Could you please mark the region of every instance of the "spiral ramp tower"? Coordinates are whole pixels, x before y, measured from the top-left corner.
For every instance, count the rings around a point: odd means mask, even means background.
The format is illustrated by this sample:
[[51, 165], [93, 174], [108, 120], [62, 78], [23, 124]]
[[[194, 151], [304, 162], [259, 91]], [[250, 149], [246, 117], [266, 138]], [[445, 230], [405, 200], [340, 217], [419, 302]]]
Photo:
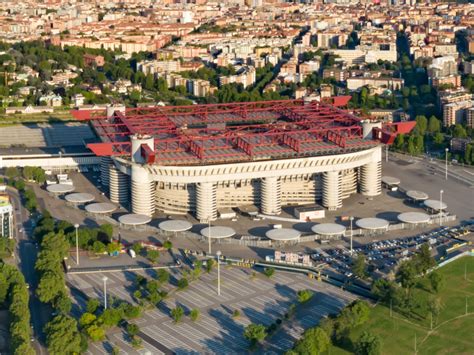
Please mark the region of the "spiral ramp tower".
[[110, 169], [111, 165], [113, 165], [112, 159], [108, 156], [102, 156], [100, 160], [100, 166], [101, 184], [102, 186], [107, 187], [109, 186], [110, 176]]
[[109, 170], [109, 186], [110, 198], [111, 202], [116, 203], [122, 205], [128, 205], [129, 201], [129, 176], [123, 173], [117, 169], [114, 165], [110, 165]]
[[131, 201], [132, 212], [138, 214], [144, 214], [142, 215], [152, 216], [155, 210], [155, 183], [150, 177], [150, 176], [145, 168], [139, 165], [134, 164], [131, 168], [131, 192], [132, 196]]
[[202, 182], [197, 184], [196, 185], [196, 215], [198, 220], [202, 222], [212, 221], [217, 219], [217, 184], [210, 182]]
[[267, 177], [262, 179], [261, 184], [261, 210], [263, 214], [272, 215], [277, 215], [281, 213], [281, 180], [277, 177]]
[[359, 190], [362, 195], [370, 197], [376, 196], [381, 194], [381, 182], [382, 170], [381, 161], [374, 161], [376, 162], [371, 162], [360, 167], [360, 175]]
[[323, 197], [323, 206], [330, 210], [335, 210], [342, 207], [342, 199], [341, 182], [342, 178], [339, 171], [330, 171], [322, 173]]

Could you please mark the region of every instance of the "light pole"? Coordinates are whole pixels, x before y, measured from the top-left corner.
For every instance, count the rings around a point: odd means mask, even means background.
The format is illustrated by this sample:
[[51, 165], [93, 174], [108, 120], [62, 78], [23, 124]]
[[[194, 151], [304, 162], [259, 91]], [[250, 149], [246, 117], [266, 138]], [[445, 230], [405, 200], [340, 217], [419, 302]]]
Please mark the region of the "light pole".
[[208, 248], [208, 252], [210, 256], [211, 253], [211, 221], [209, 217], [208, 224], [208, 244], [209, 242]]
[[220, 263], [221, 251], [218, 250], [216, 253], [217, 259], [217, 265], [218, 283], [218, 295], [220, 296], [221, 293], [220, 288]]
[[442, 226], [442, 198], [444, 191], [442, 190], [440, 190], [440, 199], [439, 214], [440, 218], [439, 223], [440, 226]]
[[448, 155], [449, 149], [447, 148], [445, 148], [445, 179], [448, 180]]
[[350, 216], [350, 253], [351, 257], [353, 253], [353, 223], [354, 217], [352, 216]]
[[74, 226], [75, 228], [76, 244], [76, 264], [79, 265], [79, 254], [78, 237], [78, 232], [79, 224], [75, 224]]
[[107, 276], [105, 276], [102, 278], [104, 285], [104, 309], [107, 309], [107, 280], [108, 280]]

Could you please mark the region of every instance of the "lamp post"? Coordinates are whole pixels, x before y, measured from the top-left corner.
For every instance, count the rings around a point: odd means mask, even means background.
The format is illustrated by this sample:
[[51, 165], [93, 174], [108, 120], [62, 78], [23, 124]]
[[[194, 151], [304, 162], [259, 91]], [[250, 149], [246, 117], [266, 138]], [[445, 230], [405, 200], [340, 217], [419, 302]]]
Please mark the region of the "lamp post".
[[351, 257], [353, 253], [353, 223], [354, 217], [352, 216], [350, 216], [350, 253]]
[[449, 149], [447, 148], [445, 148], [445, 179], [448, 180], [448, 155]]
[[218, 283], [218, 293], [219, 297], [221, 295], [220, 284], [220, 263], [221, 251], [218, 250], [216, 253], [217, 259], [217, 265]]
[[209, 256], [211, 253], [211, 221], [209, 217], [208, 222], [208, 250]]
[[439, 223], [440, 226], [442, 226], [442, 198], [444, 191], [442, 190], [440, 190], [440, 199], [439, 214], [440, 218]]
[[78, 237], [78, 232], [79, 224], [75, 224], [74, 226], [75, 228], [76, 244], [76, 264], [79, 265], [79, 254]]
[[104, 285], [104, 309], [107, 309], [107, 280], [108, 280], [107, 276], [105, 276], [102, 278]]

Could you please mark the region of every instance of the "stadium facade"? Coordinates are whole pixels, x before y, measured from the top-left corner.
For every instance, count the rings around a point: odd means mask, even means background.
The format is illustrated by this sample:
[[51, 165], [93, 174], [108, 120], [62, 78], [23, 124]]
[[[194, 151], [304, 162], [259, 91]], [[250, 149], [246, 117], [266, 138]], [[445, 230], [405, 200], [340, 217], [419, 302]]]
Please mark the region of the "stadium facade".
[[128, 109], [121, 107], [109, 107], [106, 112], [76, 112], [76, 118], [89, 121], [102, 142], [87, 145], [95, 154], [101, 157], [102, 184], [108, 187], [111, 201], [130, 207], [132, 212], [151, 216], [156, 210], [171, 214], [193, 213], [201, 222], [218, 218], [218, 210], [253, 205], [258, 206], [263, 214], [278, 215], [283, 206], [320, 203], [331, 211], [341, 207], [344, 199], [358, 192], [369, 197], [381, 194], [381, 138], [394, 139], [393, 134], [383, 131], [381, 122], [365, 121], [333, 105], [301, 100], [284, 100], [240, 103]]

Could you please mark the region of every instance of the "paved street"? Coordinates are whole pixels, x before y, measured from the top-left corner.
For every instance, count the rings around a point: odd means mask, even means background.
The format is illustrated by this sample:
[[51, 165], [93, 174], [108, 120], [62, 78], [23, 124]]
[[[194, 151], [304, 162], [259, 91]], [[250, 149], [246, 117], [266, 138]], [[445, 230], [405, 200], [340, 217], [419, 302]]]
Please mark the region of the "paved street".
[[29, 238], [32, 234], [33, 228], [29, 219], [29, 212], [25, 209], [21, 203], [20, 197], [16, 191], [12, 189], [7, 190], [15, 210], [15, 237], [17, 241], [17, 249], [15, 253], [15, 259], [27, 282], [30, 286], [30, 310], [35, 340], [33, 345], [38, 355], [47, 353], [44, 343], [44, 337], [43, 330], [44, 326], [49, 320], [51, 312], [49, 307], [39, 301], [35, 294], [35, 290], [38, 283], [38, 276], [35, 270], [35, 265], [38, 251], [35, 245]]
[[[271, 351], [281, 352], [289, 349], [304, 329], [316, 325], [321, 317], [335, 312], [356, 297], [331, 285], [315, 281], [303, 275], [277, 271], [271, 280], [259, 273], [256, 279], [251, 276], [252, 271], [248, 269], [229, 268], [224, 265], [221, 269], [222, 281], [222, 292], [220, 298], [217, 294], [217, 273], [214, 269], [210, 274], [204, 273], [199, 281], [193, 282], [188, 289], [179, 292], [163, 302], [160, 308], [145, 312], [144, 317], [136, 321], [143, 333], [178, 354], [210, 353], [221, 354], [232, 354], [241, 353], [249, 346], [242, 334], [245, 326], [251, 323], [260, 323], [268, 326], [279, 318], [282, 319], [290, 304], [296, 300], [296, 291], [309, 288], [315, 291], [314, 300], [306, 315], [302, 317], [299, 324], [280, 336]], [[95, 274], [68, 275], [68, 281], [89, 297], [102, 298], [102, 273]], [[130, 294], [134, 291], [130, 287], [134, 277], [133, 273], [108, 273], [109, 280], [107, 284], [108, 293], [131, 302]], [[139, 353], [126, 343], [124, 334], [118, 329], [111, 333], [108, 342], [90, 345], [90, 354], [103, 354], [113, 345], [120, 347], [126, 354]], [[186, 318], [180, 323], [176, 325], [169, 315], [169, 310], [177, 305], [182, 306], [188, 314], [191, 309], [198, 308], [202, 312], [199, 320], [195, 323]], [[150, 344], [145, 341], [144, 348], [155, 354], [160, 352]], [[237, 318], [232, 318], [232, 312], [237, 309], [242, 315]], [[77, 301], [79, 307], [84, 308], [85, 300], [81, 297]]]

